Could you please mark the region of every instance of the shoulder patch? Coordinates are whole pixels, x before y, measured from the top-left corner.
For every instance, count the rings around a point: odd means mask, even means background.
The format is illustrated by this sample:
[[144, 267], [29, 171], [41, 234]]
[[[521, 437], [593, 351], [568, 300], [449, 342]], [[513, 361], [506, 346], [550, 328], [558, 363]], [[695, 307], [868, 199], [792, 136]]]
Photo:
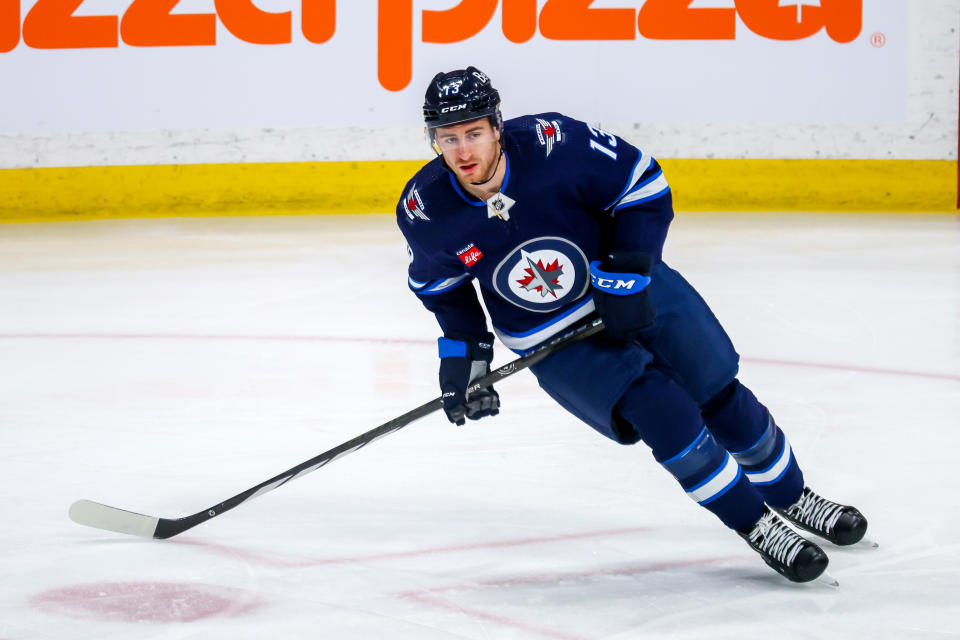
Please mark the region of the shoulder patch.
[[425, 206], [415, 182], [406, 195], [403, 202], [403, 207], [408, 219], [408, 222], [413, 223], [419, 218], [425, 221], [430, 221], [430, 219], [425, 213]]
[[553, 150], [555, 144], [562, 144], [563, 136], [559, 122], [555, 120], [548, 121], [541, 118], [536, 118], [535, 128], [537, 136], [541, 146], [545, 147], [545, 155], [548, 157]]

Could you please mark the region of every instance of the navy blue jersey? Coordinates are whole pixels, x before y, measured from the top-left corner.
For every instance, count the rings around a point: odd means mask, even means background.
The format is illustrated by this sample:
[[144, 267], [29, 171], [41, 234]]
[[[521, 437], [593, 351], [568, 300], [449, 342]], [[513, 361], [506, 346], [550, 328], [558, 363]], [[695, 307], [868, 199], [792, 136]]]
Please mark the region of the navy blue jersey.
[[620, 138], [556, 112], [512, 119], [504, 122], [503, 141], [506, 172], [500, 194], [487, 202], [476, 199], [461, 187], [440, 156], [426, 165], [407, 183], [397, 208], [398, 224], [408, 243], [410, 256], [408, 285], [436, 317], [445, 335], [480, 336], [487, 330], [486, 320], [470, 281], [477, 280], [496, 335], [514, 351], [526, 351], [593, 312], [589, 263], [617, 250], [647, 251], [659, 260], [672, 212], [670, 189], [656, 160]]

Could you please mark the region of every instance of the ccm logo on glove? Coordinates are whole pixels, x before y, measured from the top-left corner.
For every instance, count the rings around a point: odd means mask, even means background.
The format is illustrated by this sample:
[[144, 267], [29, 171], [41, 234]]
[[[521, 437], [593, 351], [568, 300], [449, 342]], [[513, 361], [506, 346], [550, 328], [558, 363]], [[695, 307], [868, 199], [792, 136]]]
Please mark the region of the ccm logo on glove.
[[651, 281], [650, 277], [634, 273], [622, 273], [606, 272], [601, 269], [601, 262], [597, 260], [590, 263], [591, 280], [594, 287], [603, 291], [617, 295], [629, 295], [637, 293], [645, 288]]
[[655, 324], [656, 311], [650, 299], [648, 286], [651, 282], [650, 276], [653, 265], [652, 255], [644, 252], [614, 252], [607, 256], [605, 261], [593, 261], [590, 265], [591, 277], [594, 290], [594, 302], [598, 314], [604, 321], [604, 326], [609, 337], [615, 341], [622, 342], [635, 341], [640, 333]]

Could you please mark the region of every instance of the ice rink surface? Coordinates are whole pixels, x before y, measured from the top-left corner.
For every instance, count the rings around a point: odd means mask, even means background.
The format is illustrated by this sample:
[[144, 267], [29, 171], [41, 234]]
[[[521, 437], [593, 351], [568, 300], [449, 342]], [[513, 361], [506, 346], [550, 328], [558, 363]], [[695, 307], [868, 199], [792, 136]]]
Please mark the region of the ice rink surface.
[[[202, 510], [436, 397], [436, 323], [407, 289], [405, 248], [390, 216], [140, 220], [0, 226], [0, 506], [0, 640], [331, 638], [335, 639], [936, 638], [960, 636], [960, 479], [960, 219], [954, 216], [678, 215], [664, 257], [702, 291], [743, 355], [740, 378], [773, 410], [816, 491], [862, 509], [880, 549], [825, 547], [840, 587], [792, 584], [775, 574], [736, 536], [688, 498], [642, 444], [618, 448], [554, 406], [527, 371], [501, 383], [502, 415], [457, 429], [437, 414], [166, 542], [135, 538], [77, 526], [66, 517], [69, 504], [82, 497], [152, 515], [176, 518]], [[497, 365], [514, 357], [500, 345]]]

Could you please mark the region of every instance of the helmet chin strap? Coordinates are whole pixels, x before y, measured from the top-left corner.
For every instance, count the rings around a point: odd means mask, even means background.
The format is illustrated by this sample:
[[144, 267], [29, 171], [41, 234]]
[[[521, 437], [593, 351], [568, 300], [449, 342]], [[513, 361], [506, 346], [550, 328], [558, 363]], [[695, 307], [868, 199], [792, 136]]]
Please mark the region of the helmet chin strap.
[[504, 154], [504, 150], [501, 144], [497, 162], [494, 169], [489, 178], [483, 181], [479, 182], [472, 182], [469, 184], [476, 186], [481, 186], [491, 181], [495, 176], [499, 167], [500, 162]]

